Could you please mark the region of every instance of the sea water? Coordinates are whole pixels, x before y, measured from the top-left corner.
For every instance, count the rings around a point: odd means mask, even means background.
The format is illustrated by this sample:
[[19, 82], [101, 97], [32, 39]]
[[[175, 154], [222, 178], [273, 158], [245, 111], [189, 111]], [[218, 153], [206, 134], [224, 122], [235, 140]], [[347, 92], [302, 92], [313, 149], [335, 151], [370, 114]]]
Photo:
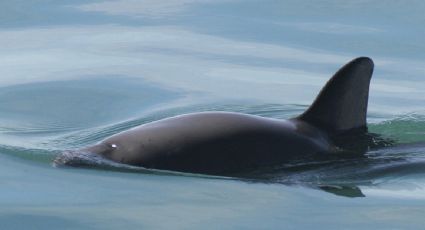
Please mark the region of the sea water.
[[[166, 0], [162, 1], [136, 0], [57, 1], [41, 0], [19, 1], [5, 0], [0, 2], [0, 229], [413, 229], [422, 229], [425, 223], [425, 114], [425, 21], [423, 1], [326, 0], [322, 1], [262, 0]], [[368, 118], [369, 130], [396, 143], [392, 147], [372, 149], [361, 158], [313, 162], [289, 166], [281, 175], [270, 180], [251, 180], [162, 172], [116, 165], [105, 167], [72, 168], [52, 167], [52, 161], [61, 151], [91, 145], [115, 133], [152, 121], [184, 113], [215, 110], [239, 112], [274, 118], [291, 118], [305, 110], [331, 75], [342, 65], [358, 56], [370, 56], [375, 62], [375, 70], [371, 85]]]

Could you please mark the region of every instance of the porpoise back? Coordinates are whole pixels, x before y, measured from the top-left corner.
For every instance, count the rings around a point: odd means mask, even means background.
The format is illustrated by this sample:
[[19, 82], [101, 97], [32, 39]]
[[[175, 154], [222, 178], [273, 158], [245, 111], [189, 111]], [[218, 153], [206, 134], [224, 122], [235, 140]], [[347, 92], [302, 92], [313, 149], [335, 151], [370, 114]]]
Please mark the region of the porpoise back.
[[[325, 154], [335, 149], [333, 136], [356, 130], [366, 131], [366, 116], [370, 81], [373, 71], [373, 63], [371, 59], [364, 57], [360, 57], [343, 66], [327, 83], [311, 106], [302, 114], [295, 118], [287, 120], [280, 120], [244, 114], [223, 112], [208, 112], [189, 114], [165, 119], [142, 125], [114, 135], [94, 145], [77, 151], [104, 157], [117, 162], [149, 168], [219, 175], [227, 175], [302, 159], [318, 154]], [[73, 164], [73, 160], [63, 154], [54, 161], [58, 164]]]

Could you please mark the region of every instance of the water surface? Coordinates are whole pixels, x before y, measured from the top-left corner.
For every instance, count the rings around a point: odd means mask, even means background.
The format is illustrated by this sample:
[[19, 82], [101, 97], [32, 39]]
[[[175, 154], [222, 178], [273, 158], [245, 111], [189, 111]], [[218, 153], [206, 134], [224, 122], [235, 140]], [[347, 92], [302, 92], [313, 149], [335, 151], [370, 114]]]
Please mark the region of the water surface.
[[[58, 1], [42, 0], [20, 1], [5, 0], [0, 3], [0, 138], [0, 205], [0, 229], [103, 229], [277, 229], [419, 229], [423, 227], [423, 211], [425, 207], [425, 89], [424, 3], [420, 1], [341, 1], [203, 0], [173, 0], [161, 1], [139, 0]], [[95, 143], [113, 134], [144, 123], [183, 113], [215, 110], [240, 112], [275, 118], [290, 118], [305, 110], [331, 75], [343, 64], [357, 56], [368, 56], [374, 59], [376, 66], [371, 85], [368, 119], [371, 131], [394, 141], [397, 146], [372, 149], [362, 158], [334, 159], [288, 166], [271, 180], [247, 180], [182, 174], [130, 168], [120, 165], [107, 168], [52, 168], [52, 159], [64, 149], [74, 149]]]

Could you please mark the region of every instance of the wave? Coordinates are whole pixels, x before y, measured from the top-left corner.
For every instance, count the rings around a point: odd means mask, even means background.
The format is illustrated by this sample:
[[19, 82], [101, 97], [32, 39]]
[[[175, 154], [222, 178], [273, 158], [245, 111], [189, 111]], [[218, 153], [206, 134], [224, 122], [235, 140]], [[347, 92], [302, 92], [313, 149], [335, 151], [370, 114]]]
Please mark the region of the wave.
[[373, 124], [369, 124], [369, 129], [370, 131], [395, 140], [399, 143], [409, 143], [420, 142], [425, 141], [425, 116], [424, 112], [416, 112], [402, 115], [377, 123]]

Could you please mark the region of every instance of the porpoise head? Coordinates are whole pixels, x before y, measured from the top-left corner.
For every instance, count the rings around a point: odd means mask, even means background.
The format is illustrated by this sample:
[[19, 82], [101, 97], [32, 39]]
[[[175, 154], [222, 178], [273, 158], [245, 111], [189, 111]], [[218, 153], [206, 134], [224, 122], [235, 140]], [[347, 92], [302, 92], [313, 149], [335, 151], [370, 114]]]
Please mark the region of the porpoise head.
[[71, 166], [75, 166], [82, 167], [80, 166], [101, 165], [108, 158], [106, 157], [113, 155], [118, 148], [118, 144], [114, 144], [109, 142], [102, 141], [94, 145], [85, 148], [74, 150], [67, 150], [58, 155], [53, 162], [53, 166], [60, 166], [64, 165]]

